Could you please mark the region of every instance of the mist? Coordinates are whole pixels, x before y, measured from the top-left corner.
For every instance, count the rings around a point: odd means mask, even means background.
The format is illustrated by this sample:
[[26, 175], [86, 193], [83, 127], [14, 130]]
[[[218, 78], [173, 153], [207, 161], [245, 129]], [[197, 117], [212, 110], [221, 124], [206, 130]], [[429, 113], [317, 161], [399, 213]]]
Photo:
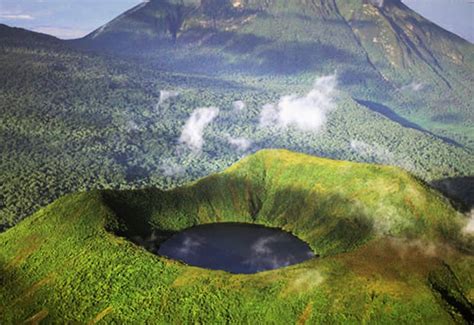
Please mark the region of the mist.
[[425, 83], [421, 82], [414, 81], [409, 84], [401, 87], [400, 90], [401, 91], [407, 91], [418, 92], [424, 89], [425, 89], [426, 85]]
[[462, 232], [466, 234], [473, 234], [474, 236], [474, 209], [471, 209], [470, 213], [468, 214], [468, 218], [469, 218], [467, 223], [465, 227], [463, 228]]
[[163, 176], [172, 177], [176, 177], [183, 176], [185, 173], [185, 168], [172, 161], [169, 159], [163, 161], [159, 168], [160, 171], [162, 172]]
[[246, 107], [246, 106], [245, 102], [244, 102], [240, 100], [233, 102], [233, 107], [234, 111], [238, 111], [236, 112], [243, 111]]
[[335, 96], [337, 84], [337, 79], [336, 74], [317, 78], [314, 83], [313, 87], [309, 93], [302, 97], [294, 94], [281, 97], [278, 104], [265, 104], [260, 115], [260, 127], [278, 127], [283, 128], [294, 127], [302, 131], [311, 132], [318, 132], [322, 130], [327, 121], [327, 115], [335, 106]]
[[370, 144], [363, 141], [353, 139], [350, 143], [351, 149], [365, 159], [371, 159], [378, 163], [388, 165], [392, 165], [397, 166], [409, 171], [414, 171], [415, 168], [412, 162], [405, 158], [397, 158], [391, 151], [384, 147], [376, 143], [372, 143]]
[[179, 96], [180, 93], [176, 91], [172, 91], [162, 90], [160, 92], [160, 96], [159, 101], [157, 105], [158, 107], [170, 99]]
[[204, 144], [203, 134], [206, 127], [217, 117], [219, 113], [219, 109], [215, 107], [208, 107], [206, 108], [199, 108], [195, 110], [185, 124], [180, 137], [179, 140], [180, 143], [185, 145], [194, 152], [200, 152]]
[[228, 143], [236, 150], [242, 152], [246, 151], [251, 147], [252, 143], [252, 141], [246, 138], [240, 137], [234, 137], [228, 136], [227, 139]]

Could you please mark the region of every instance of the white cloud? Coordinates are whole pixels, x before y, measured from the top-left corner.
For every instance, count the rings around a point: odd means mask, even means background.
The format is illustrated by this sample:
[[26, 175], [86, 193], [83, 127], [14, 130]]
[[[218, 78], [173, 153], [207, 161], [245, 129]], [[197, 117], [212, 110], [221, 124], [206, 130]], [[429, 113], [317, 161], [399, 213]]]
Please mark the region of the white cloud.
[[300, 97], [294, 94], [282, 97], [278, 104], [268, 104], [263, 107], [260, 117], [260, 125], [263, 127], [270, 127], [275, 126], [285, 128], [292, 126], [304, 131], [318, 132], [323, 128], [327, 120], [327, 113], [334, 108], [334, 96], [336, 91], [337, 83], [336, 75], [330, 75], [317, 78], [312, 89], [307, 95]]
[[126, 126], [125, 126], [128, 132], [137, 131], [141, 130], [140, 129], [138, 125], [135, 121], [131, 120], [127, 121], [127, 122]]
[[234, 111], [241, 111], [245, 109], [246, 107], [246, 106], [245, 102], [244, 102], [240, 100], [233, 102], [233, 105]]
[[36, 19], [32, 16], [28, 14], [4, 14], [0, 13], [0, 19], [11, 20], [33, 20]]
[[355, 140], [351, 140], [350, 144], [350, 148], [362, 156], [367, 157], [365, 158], [371, 157], [376, 159], [379, 163], [383, 163], [388, 164], [393, 160], [393, 156], [390, 151], [381, 146], [377, 144], [369, 144], [363, 141]]
[[160, 90], [160, 96], [158, 104], [158, 106], [162, 105], [164, 102], [172, 98], [179, 96], [179, 92], [175, 91]]
[[410, 90], [408, 91], [418, 92], [422, 90], [426, 87], [426, 85], [425, 83], [413, 81], [413, 82], [400, 88], [401, 91], [405, 91]]
[[219, 113], [219, 109], [215, 107], [209, 107], [205, 108], [198, 108], [193, 112], [188, 120], [185, 124], [181, 135], [179, 139], [180, 143], [184, 144], [193, 151], [198, 152], [201, 150], [204, 143], [203, 134], [205, 128], [209, 124], [217, 117]]
[[235, 138], [228, 135], [227, 140], [236, 150], [241, 151], [245, 151], [249, 149], [252, 144], [252, 143], [253, 142], [248, 139], [241, 137], [237, 137]]
[[469, 216], [468, 214], [469, 219], [466, 225], [463, 229], [463, 233], [468, 234], [474, 234], [474, 210], [473, 208], [470, 212]]
[[295, 263], [296, 261], [294, 257], [290, 255], [288, 256], [281, 256], [273, 249], [272, 244], [279, 242], [279, 236], [277, 235], [275, 236], [265, 237], [258, 240], [252, 245], [251, 250], [250, 256], [244, 261], [244, 263], [259, 271], [270, 269], [275, 269], [285, 267]]
[[304, 291], [308, 291], [316, 287], [321, 284], [324, 280], [323, 275], [319, 271], [312, 268], [309, 269], [305, 268], [296, 274], [292, 276], [292, 281], [290, 281], [284, 292], [293, 292], [298, 293]]
[[159, 168], [161, 172], [162, 172], [164, 176], [171, 177], [182, 176], [185, 172], [185, 168], [182, 166], [168, 159], [168, 160], [163, 161]]
[[57, 37], [61, 39], [76, 39], [85, 36], [88, 32], [88, 30], [84, 29], [64, 27], [42, 26], [37, 26], [39, 27], [35, 27], [31, 28], [31, 30], [39, 33], [42, 33], [50, 35]]
[[415, 168], [412, 162], [407, 158], [398, 158], [390, 151], [384, 147], [376, 143], [369, 144], [363, 141], [355, 140], [351, 140], [350, 145], [351, 149], [356, 152], [361, 156], [367, 159], [372, 159], [377, 162], [381, 164], [389, 165], [393, 165], [401, 167], [409, 171], [415, 171]]
[[409, 256], [412, 256], [413, 252], [418, 252], [423, 254], [427, 256], [434, 257], [438, 255], [440, 251], [445, 251], [447, 247], [440, 246], [432, 242], [420, 239], [415, 239], [399, 238], [393, 237], [387, 240], [387, 244], [394, 248], [399, 257], [404, 259]]

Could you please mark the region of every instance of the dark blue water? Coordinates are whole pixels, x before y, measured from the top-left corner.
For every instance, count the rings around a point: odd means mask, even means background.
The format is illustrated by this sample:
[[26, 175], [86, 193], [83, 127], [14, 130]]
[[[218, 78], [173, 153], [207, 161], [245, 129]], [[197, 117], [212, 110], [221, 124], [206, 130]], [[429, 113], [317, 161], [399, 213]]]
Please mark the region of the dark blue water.
[[302, 262], [315, 256], [307, 244], [291, 234], [278, 229], [249, 224], [231, 223], [217, 223], [193, 227], [176, 234], [162, 244], [158, 250], [158, 254], [178, 260], [190, 265], [211, 269], [227, 271], [233, 273], [249, 274], [284, 267]]

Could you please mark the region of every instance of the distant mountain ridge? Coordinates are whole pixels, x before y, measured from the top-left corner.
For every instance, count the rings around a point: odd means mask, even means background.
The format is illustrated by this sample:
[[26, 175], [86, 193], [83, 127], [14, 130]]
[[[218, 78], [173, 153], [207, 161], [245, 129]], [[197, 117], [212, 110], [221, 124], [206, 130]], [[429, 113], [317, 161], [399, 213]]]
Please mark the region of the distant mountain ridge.
[[[153, 0], [137, 6], [74, 44], [122, 55], [144, 58], [165, 70], [222, 75], [229, 74], [265, 75], [270, 74], [281, 76], [308, 74], [321, 74], [337, 71], [342, 82], [351, 87], [350, 91], [355, 98], [368, 91], [372, 91], [373, 99], [364, 99], [391, 106], [394, 110], [429, 130], [473, 147], [474, 133], [468, 129], [474, 122], [473, 86], [474, 82], [474, 45], [430, 22], [410, 9], [398, 0], [353, 0], [349, 1], [337, 0], [292, 1], [270, 0], [229, 1], [228, 6], [214, 12], [206, 8], [207, 1], [180, 1]], [[461, 128], [453, 128], [453, 124], [465, 125]]]
[[[253, 22], [269, 18], [275, 26], [287, 20], [289, 15], [294, 21], [286, 26], [289, 32], [296, 32], [290, 37], [296, 41], [303, 37], [317, 41], [322, 37], [320, 32], [298, 30], [300, 20], [324, 20], [327, 24], [324, 33], [331, 27], [331, 23], [348, 24], [360, 45], [371, 56], [373, 50], [382, 48], [389, 57], [391, 65], [402, 67], [410, 63], [410, 54], [417, 55], [431, 65], [440, 64], [438, 56], [446, 56], [454, 63], [458, 64], [472, 60], [472, 48], [468, 42], [421, 17], [398, 0], [361, 0], [341, 1], [335, 0], [295, 1], [289, 2], [281, 0], [263, 1], [256, 0], [240, 1], [228, 1], [229, 7], [224, 10], [216, 10], [215, 14], [209, 13], [206, 7], [206, 1], [189, 1], [153, 0], [144, 2], [129, 10], [85, 37], [83, 41], [93, 46], [119, 46], [121, 41], [126, 41], [130, 45], [141, 40], [146, 42], [161, 41], [163, 45], [159, 43], [146, 45], [159, 47], [163, 46], [166, 39], [170, 40], [170, 16], [179, 12], [182, 21], [178, 29], [178, 36], [183, 44], [198, 42], [201, 47], [207, 44], [202, 38], [189, 36], [201, 30], [203, 37], [225, 31], [231, 31], [242, 28], [251, 30]], [[269, 40], [275, 41], [288, 38], [277, 29], [260, 32], [266, 34]], [[332, 38], [340, 37], [343, 32], [349, 32], [344, 29], [333, 32]], [[116, 44], [99, 44], [107, 41], [107, 39], [113, 40]], [[372, 41], [374, 48], [370, 48], [368, 41]], [[377, 39], [377, 33], [386, 37]], [[466, 56], [466, 46], [471, 53]], [[251, 52], [244, 48], [242, 53]], [[390, 41], [395, 41], [395, 44], [386, 44]], [[255, 36], [259, 33], [254, 28]], [[401, 54], [397, 61], [396, 54]], [[390, 45], [398, 45], [392, 49]]]
[[4, 24], [0, 24], [0, 38], [8, 38], [9, 42], [13, 42], [16, 38], [19, 44], [23, 44], [27, 41], [39, 41], [53, 43], [64, 43], [61, 40], [53, 36], [45, 34], [34, 32], [21, 28], [12, 27]]

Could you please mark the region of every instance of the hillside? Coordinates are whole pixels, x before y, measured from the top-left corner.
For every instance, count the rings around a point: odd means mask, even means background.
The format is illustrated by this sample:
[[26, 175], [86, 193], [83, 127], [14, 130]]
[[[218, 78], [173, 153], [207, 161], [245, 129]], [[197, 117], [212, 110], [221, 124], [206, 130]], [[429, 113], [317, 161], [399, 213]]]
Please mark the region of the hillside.
[[[387, 107], [375, 111], [368, 108], [369, 103], [353, 98], [340, 73], [333, 76], [290, 76], [231, 77], [163, 71], [155, 68], [153, 62], [88, 52], [71, 48], [69, 44], [47, 36], [1, 25], [0, 32], [0, 113], [2, 117], [0, 121], [0, 171], [0, 228], [8, 227], [65, 194], [82, 190], [112, 188], [138, 188], [146, 186], [173, 187], [224, 169], [243, 156], [264, 148], [281, 148], [338, 159], [381, 163], [400, 166], [429, 182], [435, 181], [441, 188], [458, 187], [462, 192], [454, 197], [468, 198], [472, 187], [456, 184], [456, 180], [474, 175], [474, 157], [471, 150], [401, 118]], [[292, 94], [304, 99], [313, 89], [317, 95], [310, 104], [320, 101], [329, 103], [328, 111], [323, 118], [324, 125], [314, 130], [302, 130], [298, 127], [264, 127], [261, 122], [264, 109], [269, 103], [280, 103], [285, 96]], [[218, 107], [218, 117], [202, 131], [203, 146], [197, 154], [179, 142], [186, 123], [202, 107]], [[179, 96], [163, 100], [162, 94], [177, 92]], [[244, 104], [240, 111], [235, 109], [235, 103]]]
[[[225, 171], [181, 188], [166, 192], [155, 189], [132, 191], [98, 191], [68, 195], [36, 213], [0, 236], [0, 322], [16, 323], [26, 320], [42, 320], [53, 323], [100, 321], [126, 323], [171, 323], [218, 322], [238, 323], [257, 322], [298, 323], [369, 322], [463, 323], [473, 319], [473, 284], [471, 271], [474, 266], [472, 235], [460, 232], [467, 220], [453, 209], [445, 198], [401, 169], [390, 167], [328, 160], [280, 150], [267, 150], [246, 158]], [[168, 236], [172, 233], [197, 224], [228, 221], [260, 224], [282, 228], [304, 239], [320, 257], [291, 267], [250, 275], [237, 275], [192, 267], [154, 255], [126, 239], [131, 238], [137, 242], [153, 233]]]
[[[0, 24], [0, 324], [38, 323], [197, 324], [308, 324], [369, 323], [472, 324], [474, 320], [474, 127], [474, 45], [440, 28], [395, 0], [146, 0], [82, 39], [69, 41]], [[162, 242], [182, 231], [200, 225], [229, 222], [255, 224], [280, 229], [305, 247], [303, 263], [255, 274], [235, 274], [194, 267], [156, 254]], [[205, 258], [248, 261], [247, 254], [234, 251], [220, 259], [205, 250]], [[222, 249], [213, 232], [211, 246]]]
[[248, 78], [272, 75], [275, 79], [312, 74], [327, 74], [337, 70], [344, 85], [353, 98], [385, 106], [424, 128], [473, 148], [473, 105], [474, 45], [442, 29], [414, 12], [397, 0], [375, 1], [359, 0], [341, 1], [329, 0], [305, 1], [222, 1], [218, 4], [211, 1], [177, 1], [153, 0], [139, 5], [75, 43], [80, 46], [127, 56], [138, 57], [154, 63], [156, 67], [172, 71], [194, 72], [217, 75], [244, 75]]

